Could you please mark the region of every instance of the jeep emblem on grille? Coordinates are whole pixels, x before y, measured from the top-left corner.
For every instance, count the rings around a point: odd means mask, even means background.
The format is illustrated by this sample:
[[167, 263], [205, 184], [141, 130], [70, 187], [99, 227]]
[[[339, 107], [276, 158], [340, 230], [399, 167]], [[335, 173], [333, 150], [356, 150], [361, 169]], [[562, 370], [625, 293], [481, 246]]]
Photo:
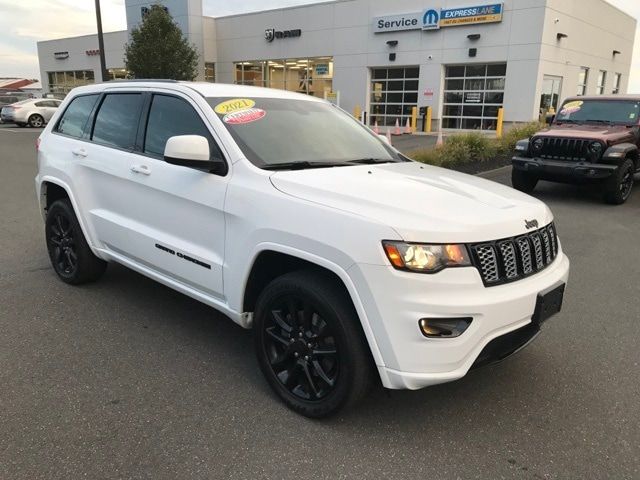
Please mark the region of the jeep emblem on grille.
[[537, 220], [526, 220], [525, 218], [525, 226], [527, 229], [538, 228], [539, 225]]

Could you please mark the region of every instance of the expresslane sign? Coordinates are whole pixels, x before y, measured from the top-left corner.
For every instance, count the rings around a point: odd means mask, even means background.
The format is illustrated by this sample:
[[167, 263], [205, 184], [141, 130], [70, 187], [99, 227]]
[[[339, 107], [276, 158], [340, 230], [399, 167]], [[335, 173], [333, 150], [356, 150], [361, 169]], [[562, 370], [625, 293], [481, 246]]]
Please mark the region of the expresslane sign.
[[397, 15], [374, 17], [373, 26], [374, 33], [380, 33], [411, 30], [435, 30], [445, 27], [485, 23], [502, 22], [504, 7], [502, 3], [451, 9], [438, 9], [428, 8], [420, 12]]

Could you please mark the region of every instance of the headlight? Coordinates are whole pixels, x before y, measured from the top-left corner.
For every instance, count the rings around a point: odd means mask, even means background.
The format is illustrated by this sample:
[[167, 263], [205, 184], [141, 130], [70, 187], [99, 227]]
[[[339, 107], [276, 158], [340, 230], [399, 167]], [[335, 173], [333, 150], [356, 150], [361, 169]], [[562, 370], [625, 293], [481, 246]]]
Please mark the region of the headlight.
[[542, 138], [538, 138], [533, 141], [532, 146], [535, 151], [541, 151], [544, 145], [544, 142]]
[[602, 152], [603, 146], [601, 143], [596, 141], [597, 142], [592, 142], [589, 146], [589, 151], [594, 154], [598, 155]]
[[435, 273], [445, 268], [451, 267], [470, 266], [471, 264], [466, 246], [458, 244], [442, 245], [417, 244], [400, 242], [384, 241], [383, 246], [386, 254], [390, 262], [396, 269], [427, 273]]

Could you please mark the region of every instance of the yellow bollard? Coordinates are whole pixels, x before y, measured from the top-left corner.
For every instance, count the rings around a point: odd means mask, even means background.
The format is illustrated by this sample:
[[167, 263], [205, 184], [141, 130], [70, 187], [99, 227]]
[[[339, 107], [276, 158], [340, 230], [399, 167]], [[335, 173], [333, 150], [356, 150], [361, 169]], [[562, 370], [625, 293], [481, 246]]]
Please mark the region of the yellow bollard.
[[496, 137], [498, 138], [502, 138], [503, 134], [504, 109], [504, 108], [500, 107], [498, 111], [497, 123], [496, 128]]
[[418, 110], [416, 106], [414, 106], [413, 108], [412, 106], [411, 117], [411, 133], [415, 133], [417, 130], [417, 116]]
[[430, 105], [427, 109], [426, 114], [425, 125], [423, 125], [423, 131], [427, 133], [431, 133], [432, 129], [432, 108]]
[[354, 116], [357, 120], [361, 120], [361, 109], [360, 105], [356, 105], [354, 108], [353, 112]]

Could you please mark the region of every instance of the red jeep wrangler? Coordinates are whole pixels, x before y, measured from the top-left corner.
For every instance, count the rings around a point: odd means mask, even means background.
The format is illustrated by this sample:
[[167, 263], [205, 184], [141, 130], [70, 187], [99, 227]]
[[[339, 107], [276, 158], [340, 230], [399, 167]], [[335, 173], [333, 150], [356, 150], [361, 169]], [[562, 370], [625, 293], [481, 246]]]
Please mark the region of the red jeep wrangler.
[[567, 99], [549, 126], [528, 139], [517, 142], [515, 155], [512, 160], [512, 184], [514, 188], [527, 193], [533, 192], [538, 180], [572, 183], [588, 182], [601, 184], [606, 202], [614, 204], [622, 204], [629, 198], [633, 186], [635, 173], [640, 171], [639, 147], [640, 143], [640, 96], [615, 96], [576, 97]]

